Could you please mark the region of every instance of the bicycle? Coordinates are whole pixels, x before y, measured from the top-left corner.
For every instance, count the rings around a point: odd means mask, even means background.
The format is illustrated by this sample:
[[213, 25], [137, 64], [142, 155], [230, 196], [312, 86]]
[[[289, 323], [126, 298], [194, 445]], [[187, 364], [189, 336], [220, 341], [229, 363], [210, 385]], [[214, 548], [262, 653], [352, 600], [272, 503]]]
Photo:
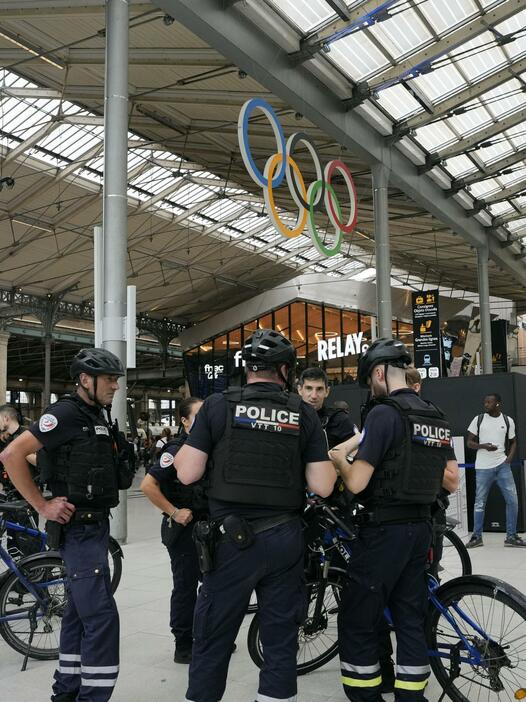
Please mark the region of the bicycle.
[[[436, 533], [442, 537], [441, 554], [439, 560], [436, 564], [436, 571], [435, 575], [440, 575], [440, 582], [443, 583], [454, 578], [472, 574], [472, 566], [469, 552], [460, 538], [454, 531], [455, 527], [460, 523], [458, 521], [447, 516], [444, 524], [435, 524]], [[258, 611], [257, 599], [254, 591], [247, 609], [247, 614], [252, 614]], [[306, 515], [311, 507], [307, 504]]]
[[[428, 571], [429, 609], [425, 628], [431, 667], [443, 691], [440, 702], [447, 696], [454, 702], [482, 702], [496, 699], [495, 695], [505, 694], [498, 699], [523, 699], [526, 695], [523, 685], [526, 678], [526, 663], [522, 660], [526, 642], [526, 598], [512, 586], [495, 578], [476, 575], [461, 576], [442, 584]], [[347, 563], [351, 560], [352, 544], [357, 535], [322, 500], [311, 500], [313, 538], [309, 542], [309, 555], [307, 559], [307, 612], [299, 631], [297, 672], [301, 675], [321, 667], [338, 654], [337, 618], [341, 591], [346, 575], [346, 568], [332, 565], [333, 558]], [[259, 636], [259, 621], [256, 613], [249, 628], [247, 640], [250, 657], [259, 668], [264, 664], [264, 653]], [[390, 621], [388, 610], [385, 617]]]
[[[49, 660], [58, 658], [59, 648], [58, 639], [62, 617], [67, 600], [65, 566], [58, 553], [46, 551], [23, 558], [16, 562], [0, 543], [0, 558], [6, 565], [8, 569], [0, 587], [0, 635], [10, 647], [24, 655], [22, 670], [26, 670], [28, 659]], [[15, 503], [5, 503], [0, 506], [1, 513], [14, 512], [20, 507]], [[7, 521], [2, 516], [2, 525]]]
[[[39, 530], [34, 513], [25, 500], [0, 502], [0, 535], [9, 530], [14, 542], [13, 546], [8, 549], [10, 556], [15, 560], [42, 552], [47, 549], [47, 532]], [[112, 595], [116, 592], [122, 576], [122, 562], [124, 555], [121, 546], [111, 535], [109, 539], [108, 559], [110, 571]], [[8, 510], [13, 516], [13, 521], [9, 521], [2, 517], [2, 510], [6, 504], [15, 505]], [[0, 585], [7, 573], [0, 574]]]

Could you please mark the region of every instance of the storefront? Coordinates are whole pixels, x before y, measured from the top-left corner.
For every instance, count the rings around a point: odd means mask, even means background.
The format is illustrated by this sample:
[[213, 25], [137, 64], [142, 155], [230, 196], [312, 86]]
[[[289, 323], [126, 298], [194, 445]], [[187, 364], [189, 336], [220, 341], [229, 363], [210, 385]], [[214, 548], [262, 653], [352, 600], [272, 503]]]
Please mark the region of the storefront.
[[[241, 382], [242, 372], [241, 349], [244, 342], [257, 328], [274, 328], [290, 338], [297, 350], [299, 370], [314, 365], [324, 367], [332, 385], [355, 383], [359, 355], [376, 337], [376, 317], [373, 311], [376, 303], [374, 286], [368, 283], [334, 280], [320, 274], [319, 276], [303, 276], [258, 296], [182, 333], [180, 338], [187, 377], [191, 393], [201, 397]], [[412, 348], [411, 300], [409, 291], [393, 289], [393, 334], [402, 339], [408, 347]], [[454, 314], [463, 304], [447, 298], [444, 303], [447, 314]]]

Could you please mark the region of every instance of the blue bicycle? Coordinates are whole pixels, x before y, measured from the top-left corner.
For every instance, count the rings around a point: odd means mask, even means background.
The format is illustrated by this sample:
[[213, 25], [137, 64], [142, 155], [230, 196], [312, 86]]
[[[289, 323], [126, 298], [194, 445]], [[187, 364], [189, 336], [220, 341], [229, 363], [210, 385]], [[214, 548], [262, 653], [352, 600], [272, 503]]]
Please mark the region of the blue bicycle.
[[[43, 551], [15, 561], [6, 549], [0, 543], [0, 558], [8, 568], [7, 573], [3, 575], [0, 588], [0, 635], [10, 647], [25, 655], [22, 670], [26, 669], [28, 657], [41, 660], [50, 660], [58, 657], [61, 620], [67, 600], [65, 568], [62, 560], [57, 552]], [[8, 527], [13, 528], [20, 526], [15, 523], [6, 521], [5, 514], [16, 514], [20, 509], [20, 503], [8, 503], [0, 503], [0, 536]], [[35, 533], [29, 535], [36, 539], [41, 535], [38, 530], [23, 526], [19, 528]]]
[[[0, 577], [0, 636], [15, 650], [25, 655], [22, 670], [26, 670], [28, 658], [50, 660], [58, 658], [61, 621], [67, 601], [67, 581], [64, 564], [58, 552], [47, 550], [47, 534], [36, 527], [34, 514], [24, 500], [0, 502], [0, 559], [8, 569]], [[123, 553], [119, 544], [111, 536], [108, 551], [112, 593], [116, 590], [121, 578]], [[10, 536], [7, 549], [2, 546], [1, 537], [6, 533]]]
[[[447, 696], [454, 702], [491, 702], [526, 698], [526, 598], [514, 587], [496, 578], [474, 575], [458, 577], [441, 585], [430, 568], [428, 574], [429, 610], [426, 622], [426, 631], [431, 667], [443, 691], [440, 702]], [[297, 665], [298, 676], [317, 669], [336, 656], [338, 652], [337, 618], [340, 598], [355, 535], [330, 507], [320, 499], [310, 501], [311, 518], [307, 523], [308, 554], [306, 568], [308, 611], [299, 630]], [[256, 613], [249, 629], [247, 642], [252, 661], [261, 668], [264, 662], [264, 652], [259, 636], [259, 621]]]

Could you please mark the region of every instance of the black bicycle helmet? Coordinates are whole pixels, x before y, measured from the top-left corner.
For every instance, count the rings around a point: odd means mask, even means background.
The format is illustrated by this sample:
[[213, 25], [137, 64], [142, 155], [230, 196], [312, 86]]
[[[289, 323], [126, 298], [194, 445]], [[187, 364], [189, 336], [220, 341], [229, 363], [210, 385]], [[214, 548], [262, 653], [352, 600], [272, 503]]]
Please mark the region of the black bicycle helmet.
[[119, 358], [109, 350], [98, 348], [86, 348], [79, 351], [74, 358], [70, 367], [70, 375], [73, 380], [77, 379], [82, 372], [92, 376], [96, 376], [104, 374], [118, 376], [123, 376], [125, 372], [123, 365]]
[[375, 340], [361, 356], [358, 363], [358, 382], [363, 387], [367, 387], [367, 381], [374, 367], [381, 363], [401, 368], [406, 368], [411, 364], [412, 360], [410, 353], [401, 340], [397, 339], [380, 338]]
[[286, 364], [291, 368], [295, 367], [296, 357], [296, 352], [294, 347], [290, 340], [278, 332], [270, 329], [259, 329], [250, 336], [244, 345], [242, 351], [242, 358], [246, 363], [248, 369], [253, 371], [269, 369], [274, 369], [280, 364]]

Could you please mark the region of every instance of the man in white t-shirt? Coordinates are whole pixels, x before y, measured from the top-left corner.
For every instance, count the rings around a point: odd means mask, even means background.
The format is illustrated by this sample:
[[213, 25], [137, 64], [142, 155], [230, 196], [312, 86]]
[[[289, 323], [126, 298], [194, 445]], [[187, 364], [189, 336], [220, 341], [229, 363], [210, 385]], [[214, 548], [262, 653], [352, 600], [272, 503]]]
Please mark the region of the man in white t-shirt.
[[471, 549], [483, 545], [482, 534], [486, 501], [491, 487], [496, 480], [506, 503], [506, 538], [503, 545], [514, 547], [526, 547], [526, 542], [516, 534], [518, 510], [518, 503], [516, 487], [510, 465], [516, 450], [515, 425], [514, 420], [501, 412], [501, 396], [495, 393], [486, 396], [484, 400], [484, 414], [475, 416], [469, 426], [467, 443], [468, 447], [477, 451], [475, 464], [476, 474], [476, 493], [474, 507], [474, 526], [473, 533], [466, 546]]

